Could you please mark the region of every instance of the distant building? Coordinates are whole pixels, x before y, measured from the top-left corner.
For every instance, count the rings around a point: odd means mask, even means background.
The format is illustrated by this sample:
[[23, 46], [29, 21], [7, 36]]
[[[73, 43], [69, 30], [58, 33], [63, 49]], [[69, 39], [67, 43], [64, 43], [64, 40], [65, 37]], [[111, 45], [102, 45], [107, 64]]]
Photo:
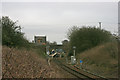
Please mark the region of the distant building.
[[46, 45], [46, 36], [34, 36], [34, 40], [36, 44], [41, 45]]
[[68, 40], [64, 40], [63, 42], [62, 40], [62, 45], [64, 45], [68, 44]]

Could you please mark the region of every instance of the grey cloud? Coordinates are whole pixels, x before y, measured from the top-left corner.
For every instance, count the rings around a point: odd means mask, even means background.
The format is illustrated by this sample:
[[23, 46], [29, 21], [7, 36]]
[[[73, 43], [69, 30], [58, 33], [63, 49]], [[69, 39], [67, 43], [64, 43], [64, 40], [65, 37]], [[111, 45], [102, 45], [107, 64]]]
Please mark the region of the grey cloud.
[[[118, 9], [117, 2], [102, 2], [104, 3], [96, 2], [89, 2], [85, 3], [81, 2], [75, 3], [66, 3], [58, 2], [60, 3], [38, 2], [33, 2], [29, 3], [25, 2], [21, 3], [23, 2], [6, 2], [2, 3], [2, 11], [3, 15], [8, 15], [13, 20], [19, 20], [19, 23], [23, 28], [24, 26], [23, 30], [26, 34], [30, 41], [31, 40], [33, 39], [33, 35], [38, 34], [44, 34], [48, 35], [50, 41], [56, 40], [58, 42], [64, 38], [68, 28], [69, 28], [74, 25], [80, 26], [85, 25], [93, 25], [97, 26], [97, 23], [100, 21], [104, 24], [103, 27], [104, 28], [112, 32], [114, 32], [114, 29], [117, 30], [116, 26], [118, 19], [117, 20], [118, 14]], [[55, 38], [59, 36], [59, 38]]]

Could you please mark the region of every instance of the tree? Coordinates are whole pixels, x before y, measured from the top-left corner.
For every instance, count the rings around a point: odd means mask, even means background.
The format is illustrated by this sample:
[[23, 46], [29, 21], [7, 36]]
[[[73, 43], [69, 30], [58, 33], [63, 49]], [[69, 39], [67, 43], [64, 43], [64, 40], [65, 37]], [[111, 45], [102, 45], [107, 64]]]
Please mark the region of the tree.
[[105, 30], [99, 28], [91, 27], [86, 27], [78, 28], [77, 26], [75, 30], [75, 27], [72, 28], [68, 31], [70, 31], [70, 35], [68, 35], [68, 37], [70, 41], [70, 45], [71, 49], [70, 47], [71, 53], [72, 51], [73, 46], [76, 46], [76, 52], [79, 53], [86, 50], [96, 46], [100, 44], [104, 43], [110, 40], [112, 35], [111, 34], [111, 33]]
[[57, 45], [57, 42], [55, 41], [51, 43], [49, 44], [51, 45]]
[[27, 46], [29, 44], [28, 40], [24, 38], [24, 33], [21, 32], [21, 28], [18, 24], [17, 26], [17, 22], [13, 22], [9, 17], [5, 16], [6, 17], [3, 16], [1, 20], [0, 18], [0, 22], [2, 25], [2, 45], [5, 45], [10, 47], [14, 47], [19, 46], [19, 47], [23, 46]]
[[68, 29], [68, 31], [67, 36], [69, 40], [70, 38], [75, 32], [79, 30], [79, 27], [75, 26], [71, 27], [73, 28]]

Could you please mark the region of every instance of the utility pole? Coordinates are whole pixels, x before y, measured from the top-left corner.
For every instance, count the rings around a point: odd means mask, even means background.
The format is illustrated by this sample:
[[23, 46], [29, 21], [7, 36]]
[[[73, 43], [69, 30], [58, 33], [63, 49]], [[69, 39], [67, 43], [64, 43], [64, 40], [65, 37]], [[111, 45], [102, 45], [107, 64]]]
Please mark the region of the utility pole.
[[118, 23], [118, 35], [120, 39], [120, 23]]
[[99, 27], [101, 30], [101, 22], [99, 22]]
[[74, 56], [75, 58], [75, 51], [76, 47], [74, 46], [73, 45], [73, 50]]

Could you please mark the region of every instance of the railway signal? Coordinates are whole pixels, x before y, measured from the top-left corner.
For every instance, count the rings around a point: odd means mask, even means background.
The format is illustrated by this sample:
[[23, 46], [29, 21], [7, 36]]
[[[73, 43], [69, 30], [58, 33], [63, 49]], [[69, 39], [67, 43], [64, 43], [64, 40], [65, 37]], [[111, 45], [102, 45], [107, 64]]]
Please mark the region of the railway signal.
[[75, 55], [71, 56], [71, 64], [75, 64], [76, 63], [75, 52], [76, 46], [73, 46], [73, 54]]
[[75, 52], [76, 46], [73, 46], [73, 50], [74, 56], [75, 58]]

